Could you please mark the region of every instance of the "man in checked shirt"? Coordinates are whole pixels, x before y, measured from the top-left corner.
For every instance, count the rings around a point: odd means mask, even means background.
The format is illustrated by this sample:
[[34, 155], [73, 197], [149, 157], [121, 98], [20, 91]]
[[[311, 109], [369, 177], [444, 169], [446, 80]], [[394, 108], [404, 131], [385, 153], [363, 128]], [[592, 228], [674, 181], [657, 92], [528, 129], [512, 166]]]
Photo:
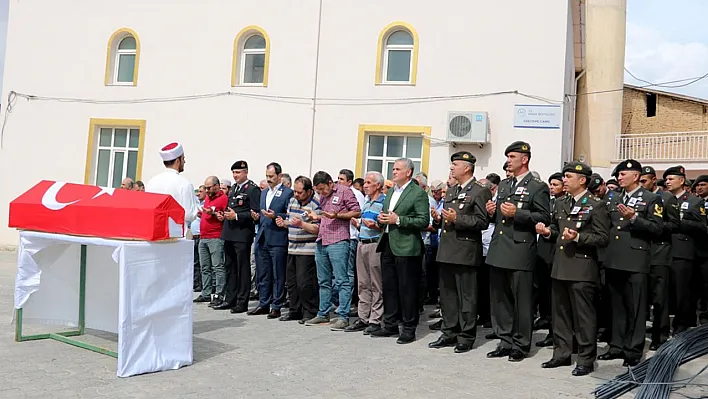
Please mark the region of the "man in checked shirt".
[[328, 323], [331, 305], [332, 285], [332, 273], [334, 273], [335, 285], [337, 289], [339, 298], [339, 305], [336, 311], [338, 319], [330, 324], [332, 331], [341, 331], [349, 326], [349, 318], [352, 288], [348, 273], [350, 228], [351, 218], [360, 218], [361, 208], [351, 188], [334, 182], [328, 173], [320, 171], [313, 176], [313, 185], [316, 192], [320, 195], [321, 215], [317, 215], [313, 212], [308, 212], [309, 219], [320, 220], [320, 226], [315, 253], [319, 291], [319, 310], [317, 316], [307, 321], [305, 325], [316, 325]]

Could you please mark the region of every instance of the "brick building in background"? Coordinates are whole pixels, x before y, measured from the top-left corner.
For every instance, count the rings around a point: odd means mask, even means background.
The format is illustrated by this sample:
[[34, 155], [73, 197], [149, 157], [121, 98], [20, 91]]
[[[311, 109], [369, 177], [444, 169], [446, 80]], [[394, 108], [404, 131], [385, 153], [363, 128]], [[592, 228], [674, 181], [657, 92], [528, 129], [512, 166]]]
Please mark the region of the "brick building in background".
[[623, 97], [622, 132], [616, 138], [615, 161], [632, 158], [655, 167], [658, 173], [662, 173], [666, 168], [679, 163], [686, 167], [689, 178], [694, 178], [698, 175], [708, 173], [708, 100], [646, 88], [629, 85], [625, 85]]

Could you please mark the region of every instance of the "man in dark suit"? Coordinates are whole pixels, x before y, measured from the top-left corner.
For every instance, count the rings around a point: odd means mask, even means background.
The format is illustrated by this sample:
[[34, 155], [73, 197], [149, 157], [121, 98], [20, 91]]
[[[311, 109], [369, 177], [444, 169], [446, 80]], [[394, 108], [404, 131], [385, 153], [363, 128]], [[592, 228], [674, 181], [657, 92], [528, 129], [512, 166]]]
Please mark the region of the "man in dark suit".
[[455, 354], [471, 351], [476, 338], [477, 322], [477, 272], [482, 263], [482, 231], [489, 226], [489, 217], [485, 208], [486, 202], [492, 199], [491, 191], [473, 177], [476, 159], [470, 152], [462, 151], [452, 155], [450, 169], [458, 184], [448, 189], [442, 213], [442, 230], [437, 258], [440, 278], [440, 300], [443, 322], [441, 330], [442, 334], [437, 340], [429, 344], [429, 348], [441, 348], [455, 345]]
[[575, 376], [583, 376], [593, 371], [597, 352], [597, 327], [596, 298], [600, 276], [597, 258], [597, 249], [606, 246], [608, 242], [610, 221], [603, 201], [589, 192], [586, 188], [592, 171], [586, 164], [578, 162], [570, 162], [563, 168], [565, 189], [569, 195], [554, 204], [553, 219], [549, 228], [540, 223], [535, 228], [544, 239], [557, 244], [551, 274], [552, 282], [553, 332], [554, 350], [552, 359], [542, 364], [542, 368], [553, 368], [570, 365], [574, 338], [577, 342], [578, 350], [577, 366], [571, 373]]
[[246, 312], [248, 304], [251, 276], [250, 263], [251, 249], [255, 233], [255, 226], [254, 217], [260, 211], [259, 202], [261, 190], [254, 182], [248, 179], [248, 164], [241, 160], [234, 163], [231, 168], [235, 183], [230, 192], [227, 209], [222, 214], [217, 216], [220, 220], [224, 220], [221, 237], [224, 241], [226, 284], [223, 301], [214, 304], [213, 309], [222, 310], [230, 309], [231, 313], [241, 313]]
[[529, 162], [531, 155], [530, 144], [518, 140], [504, 150], [507, 157], [507, 171], [513, 175], [501, 182], [496, 203], [487, 201], [486, 210], [495, 222], [495, 229], [490, 245], [486, 261], [490, 266], [490, 297], [492, 305], [493, 332], [500, 340], [498, 347], [486, 356], [490, 358], [507, 357], [509, 361], [517, 362], [523, 360], [530, 350], [533, 320], [533, 273], [537, 256], [536, 223], [550, 224], [549, 189], [545, 182], [532, 176], [529, 170]]
[[662, 232], [659, 237], [652, 242], [649, 281], [649, 297], [647, 312], [653, 311], [653, 323], [651, 329], [652, 342], [649, 350], [657, 350], [661, 344], [668, 339], [670, 330], [669, 320], [670, 280], [670, 270], [672, 262], [672, 232], [678, 229], [679, 221], [679, 211], [675, 195], [662, 190], [657, 186], [656, 170], [650, 166], [643, 166], [640, 178], [640, 183], [643, 188], [660, 196], [663, 204]]
[[597, 358], [601, 360], [624, 359], [624, 366], [636, 366], [641, 360], [645, 344], [647, 299], [648, 293], [647, 281], [650, 269], [651, 243], [661, 235], [664, 212], [661, 197], [642, 188], [638, 182], [642, 168], [640, 162], [630, 159], [622, 162], [617, 166], [618, 180], [622, 191], [611, 199], [608, 210], [611, 220], [611, 235], [606, 257], [606, 281], [609, 289], [612, 306], [612, 336], [609, 350]]
[[[703, 200], [687, 192], [684, 187], [685, 179], [685, 169], [679, 165], [667, 169], [664, 174], [667, 190], [675, 200], [672, 204], [677, 215], [678, 223], [671, 236], [673, 245], [673, 261], [671, 267], [672, 279], [675, 286], [676, 304], [676, 313], [673, 320], [674, 334], [680, 333], [696, 325], [696, 306], [697, 302], [691, 291], [693, 279], [698, 277], [694, 273], [697, 268], [696, 246], [705, 246], [706, 242], [701, 240], [706, 234], [707, 228], [705, 204]], [[661, 345], [668, 337], [669, 323], [667, 310], [664, 333], [660, 337], [663, 340], [656, 342], [652, 339], [652, 347]]]
[[427, 193], [417, 185], [411, 182], [414, 171], [414, 164], [409, 158], [401, 158], [394, 162], [392, 179], [395, 185], [388, 193], [378, 220], [383, 229], [383, 234], [375, 251], [381, 253], [384, 310], [383, 319], [385, 327], [371, 333], [371, 337], [383, 337], [399, 335], [399, 322], [403, 325], [397, 343], [406, 344], [415, 341], [415, 332], [419, 319], [418, 292], [420, 283], [422, 264], [422, 257], [425, 249], [421, 233], [430, 225], [430, 207]]
[[[551, 307], [551, 276], [552, 264], [555, 251], [555, 246], [553, 242], [546, 240], [539, 240], [537, 249], [538, 253], [538, 257], [536, 267], [534, 271], [534, 311], [537, 304], [539, 317], [534, 323], [533, 330], [549, 329], [549, 333], [542, 341], [536, 342], [536, 346], [541, 347], [546, 347], [553, 346], [553, 333], [551, 321], [552, 310]], [[557, 172], [548, 177], [548, 183], [551, 196], [550, 203], [551, 216], [553, 219], [553, 214], [555, 202], [560, 201], [566, 196], [563, 185], [563, 173]]]
[[284, 304], [286, 293], [285, 288], [288, 239], [288, 227], [278, 227], [274, 220], [278, 217], [286, 220], [288, 204], [293, 196], [293, 191], [282, 184], [282, 167], [277, 163], [270, 163], [266, 169], [266, 180], [269, 187], [261, 193], [260, 206], [259, 227], [255, 242], [258, 247], [259, 260], [257, 267], [259, 302], [258, 306], [247, 313], [249, 315], [258, 315], [267, 314], [269, 319], [278, 319], [281, 315], [281, 308]]

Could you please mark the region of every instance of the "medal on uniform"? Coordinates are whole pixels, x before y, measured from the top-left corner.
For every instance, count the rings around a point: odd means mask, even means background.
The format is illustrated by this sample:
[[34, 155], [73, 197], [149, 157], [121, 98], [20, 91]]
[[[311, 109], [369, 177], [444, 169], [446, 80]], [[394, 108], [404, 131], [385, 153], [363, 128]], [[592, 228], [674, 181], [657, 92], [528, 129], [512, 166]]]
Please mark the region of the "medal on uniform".
[[465, 205], [461, 203], [459, 206], [459, 209], [462, 210], [464, 206]]
[[241, 206], [243, 206], [243, 200], [239, 200], [238, 203], [239, 208]]
[[582, 222], [578, 221], [576, 224], [576, 228], [578, 228], [578, 229], [582, 226]]
[[518, 202], [517, 204], [517, 208], [521, 209], [522, 207], [523, 209], [523, 204], [522, 202]]
[[587, 202], [587, 197], [585, 197], [581, 203], [584, 204], [588, 203]]

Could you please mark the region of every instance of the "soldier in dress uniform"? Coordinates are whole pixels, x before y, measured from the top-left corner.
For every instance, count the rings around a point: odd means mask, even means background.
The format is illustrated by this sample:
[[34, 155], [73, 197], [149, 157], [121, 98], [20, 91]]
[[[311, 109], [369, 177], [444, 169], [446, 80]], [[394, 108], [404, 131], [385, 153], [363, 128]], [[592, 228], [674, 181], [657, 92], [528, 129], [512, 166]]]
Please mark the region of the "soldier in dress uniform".
[[[597, 300], [598, 318], [598, 341], [609, 343], [610, 337], [612, 316], [612, 311], [611, 307], [609, 289], [606, 283], [604, 263], [605, 263], [607, 248], [603, 247], [598, 249], [598, 261], [600, 268], [600, 288]], [[618, 192], [608, 189], [602, 177], [594, 172], [588, 185], [588, 190], [605, 202], [607, 209], [611, 200]]]
[[[696, 300], [700, 300], [699, 315], [699, 320], [700, 324], [708, 324], [708, 245], [697, 245], [696, 249], [697, 263], [699, 265], [694, 272], [698, 277], [694, 279], [696, 289], [692, 290], [695, 294]], [[708, 175], [700, 175], [694, 181], [692, 185], [692, 190], [699, 198], [704, 200], [706, 209], [708, 209]], [[697, 242], [708, 242], [708, 233], [707, 233]]]
[[662, 232], [663, 220], [663, 205], [659, 196], [644, 189], [639, 185], [639, 176], [642, 170], [640, 162], [630, 159], [622, 162], [617, 166], [618, 181], [623, 191], [612, 197], [608, 209], [611, 219], [610, 240], [605, 261], [606, 273], [606, 280], [609, 290], [612, 307], [612, 334], [609, 350], [597, 358], [601, 360], [624, 359], [624, 366], [636, 366], [641, 360], [645, 343], [647, 298], [648, 294], [648, 275], [650, 271], [651, 242], [657, 239]]
[[[552, 314], [551, 303], [551, 277], [552, 264], [555, 251], [555, 246], [552, 241], [538, 239], [538, 257], [534, 274], [535, 304], [538, 305], [539, 318], [534, 323], [533, 330], [549, 329], [549, 333], [542, 341], [536, 342], [536, 347], [546, 347], [553, 346], [553, 335], [551, 319]], [[551, 194], [550, 203], [551, 217], [553, 221], [553, 212], [555, 202], [560, 201], [566, 196], [563, 185], [563, 174], [557, 171], [548, 178], [549, 189]]]
[[[685, 168], [679, 165], [667, 169], [663, 175], [667, 188], [674, 200], [671, 205], [678, 218], [677, 224], [673, 231], [672, 237], [673, 249], [673, 262], [671, 266], [671, 279], [675, 285], [676, 311], [673, 322], [674, 334], [680, 333], [696, 325], [696, 301], [691, 292], [693, 279], [699, 277], [693, 274], [697, 267], [696, 245], [705, 247], [706, 243], [701, 241], [707, 232], [706, 211], [705, 204], [703, 200], [685, 190]], [[668, 339], [668, 310], [665, 322], [665, 335], [661, 335], [662, 341], [656, 342], [652, 338], [652, 347], [657, 347]], [[667, 205], [664, 212], [668, 212]]]
[[491, 191], [473, 177], [476, 159], [470, 152], [462, 151], [452, 155], [450, 170], [458, 183], [447, 191], [441, 216], [442, 220], [442, 230], [437, 257], [440, 281], [440, 303], [443, 323], [441, 329], [442, 335], [435, 341], [429, 344], [429, 348], [439, 348], [455, 346], [454, 353], [464, 353], [471, 350], [476, 339], [478, 295], [477, 276], [479, 267], [485, 267], [482, 263], [482, 231], [488, 228], [490, 218], [486, 210], [486, 203], [492, 199]]
[[608, 241], [610, 221], [605, 202], [592, 194], [586, 189], [592, 171], [585, 163], [573, 162], [565, 165], [563, 169], [564, 177], [564, 187], [569, 195], [555, 202], [552, 221], [549, 228], [540, 222], [536, 227], [537, 232], [546, 240], [557, 244], [551, 273], [552, 283], [552, 314], [554, 350], [552, 359], [542, 364], [542, 368], [553, 368], [571, 365], [574, 337], [577, 342], [578, 352], [577, 365], [571, 374], [575, 376], [586, 375], [593, 371], [597, 353], [596, 337], [597, 333], [596, 297], [600, 280], [599, 265], [597, 259], [597, 250], [607, 245]]
[[533, 273], [537, 256], [537, 234], [535, 228], [537, 223], [550, 224], [549, 189], [545, 182], [532, 176], [529, 170], [529, 161], [531, 157], [530, 144], [518, 140], [504, 150], [507, 157], [507, 171], [513, 175], [499, 183], [497, 202], [487, 201], [486, 210], [495, 222], [495, 228], [488, 251], [487, 262], [490, 266], [490, 291], [493, 331], [500, 340], [498, 347], [486, 356], [492, 358], [509, 356], [507, 360], [517, 362], [523, 360], [530, 350], [533, 321]]
[[662, 234], [651, 244], [651, 254], [649, 284], [649, 301], [647, 301], [647, 312], [652, 311], [653, 321], [651, 329], [652, 342], [649, 350], [657, 350], [660, 345], [667, 340], [670, 332], [669, 319], [670, 279], [670, 269], [672, 262], [672, 232], [678, 228], [679, 216], [676, 199], [671, 193], [663, 191], [656, 185], [657, 180], [655, 168], [648, 166], [643, 166], [640, 178], [640, 183], [643, 188], [660, 196], [663, 206]]
[[242, 313], [247, 311], [251, 282], [251, 275], [250, 262], [252, 245], [255, 235], [255, 222], [260, 211], [259, 206], [261, 191], [259, 187], [248, 178], [248, 162], [240, 160], [234, 163], [231, 167], [235, 183], [230, 191], [228, 207], [223, 214], [225, 220], [221, 237], [224, 241], [224, 246], [226, 262], [226, 289], [224, 302], [213, 308], [219, 310], [230, 309], [231, 313]]

